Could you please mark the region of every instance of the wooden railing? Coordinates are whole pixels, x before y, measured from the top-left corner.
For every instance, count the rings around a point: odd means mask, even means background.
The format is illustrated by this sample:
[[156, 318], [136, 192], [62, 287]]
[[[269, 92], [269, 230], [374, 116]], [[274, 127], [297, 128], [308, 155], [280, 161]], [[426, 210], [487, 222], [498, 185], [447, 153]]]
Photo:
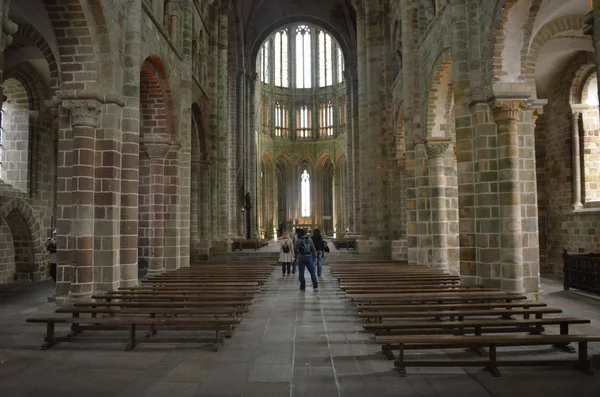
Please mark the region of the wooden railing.
[[573, 288], [590, 292], [600, 295], [600, 254], [577, 254], [569, 255], [566, 248], [563, 253], [564, 290], [568, 290]]

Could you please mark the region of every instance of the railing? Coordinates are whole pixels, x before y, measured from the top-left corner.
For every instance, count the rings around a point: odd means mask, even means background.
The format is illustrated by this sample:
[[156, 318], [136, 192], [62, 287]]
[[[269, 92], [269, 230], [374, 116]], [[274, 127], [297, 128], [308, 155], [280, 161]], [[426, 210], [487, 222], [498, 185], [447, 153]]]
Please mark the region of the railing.
[[600, 254], [579, 254], [569, 255], [566, 248], [563, 253], [564, 289], [574, 288], [594, 293], [600, 295]]

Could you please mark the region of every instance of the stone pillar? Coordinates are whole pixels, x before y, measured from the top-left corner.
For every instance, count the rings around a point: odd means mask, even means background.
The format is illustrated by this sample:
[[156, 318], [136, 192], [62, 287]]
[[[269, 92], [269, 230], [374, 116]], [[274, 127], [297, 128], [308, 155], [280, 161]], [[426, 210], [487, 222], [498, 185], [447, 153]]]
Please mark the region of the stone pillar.
[[165, 254], [164, 247], [165, 245], [164, 232], [165, 223], [164, 218], [165, 214], [164, 197], [164, 179], [165, 157], [169, 149], [169, 137], [165, 134], [147, 134], [141, 139], [149, 158], [150, 176], [149, 196], [150, 202], [149, 226], [150, 230], [149, 241], [151, 249], [151, 256], [148, 260], [148, 274], [153, 275], [162, 273], [165, 269]]
[[498, 141], [497, 145], [498, 155], [499, 216], [501, 232], [501, 264], [502, 270], [501, 289], [508, 292], [517, 293], [524, 293], [523, 276], [523, 258], [521, 232], [522, 232], [519, 168], [519, 142], [518, 125], [521, 113], [528, 103], [524, 100], [516, 99], [500, 100], [496, 99], [492, 105], [494, 120], [496, 124]]
[[437, 270], [449, 271], [448, 258], [448, 243], [447, 239], [448, 231], [447, 207], [445, 165], [445, 155], [451, 142], [446, 138], [428, 138], [425, 145], [429, 161], [430, 200], [431, 208], [432, 259], [430, 267]]
[[573, 157], [572, 161], [573, 173], [572, 183], [573, 193], [573, 209], [576, 210], [583, 208], [582, 200], [581, 171], [581, 163], [580, 150], [581, 146], [580, 141], [579, 121], [581, 116], [581, 111], [572, 111], [572, 147]]
[[72, 141], [72, 162], [71, 197], [70, 222], [70, 228], [67, 241], [67, 249], [71, 254], [71, 260], [75, 269], [74, 279], [70, 289], [70, 297], [75, 300], [90, 298], [93, 292], [93, 283], [94, 279], [93, 268], [94, 233], [94, 176], [95, 154], [95, 135], [100, 112], [100, 103], [94, 99], [78, 100], [69, 99], [62, 102], [62, 107], [71, 115]]
[[199, 240], [197, 246], [199, 259], [202, 260], [208, 259], [210, 255], [211, 241], [211, 234], [210, 230], [211, 224], [211, 174], [212, 174], [210, 161], [200, 161], [199, 178], [199, 195], [198, 199], [199, 203], [198, 210], [199, 214], [199, 218], [198, 222], [199, 226]]
[[[584, 18], [584, 23], [583, 30], [584, 34], [592, 36], [593, 44], [595, 51], [596, 67], [597, 75], [600, 75], [600, 0], [592, 0], [592, 11], [587, 14]], [[598, 83], [599, 91], [600, 93], [600, 79], [598, 79]]]
[[199, 260], [199, 249], [198, 247], [200, 238], [199, 211], [200, 193], [199, 188], [200, 184], [201, 166], [199, 160], [192, 160], [191, 165], [191, 184], [190, 207], [190, 261], [194, 262]]
[[[358, 133], [363, 135], [363, 138], [368, 134], [368, 101], [367, 70], [366, 37], [366, 25], [364, 4], [361, 2], [357, 4], [356, 19], [357, 17], [357, 64], [358, 74], [357, 78], [358, 108]], [[368, 203], [371, 192], [371, 187], [363, 184], [370, 180], [368, 162], [369, 158], [368, 147], [368, 139], [360, 139], [354, 147], [356, 151], [354, 154], [358, 161], [357, 172], [358, 176], [357, 181], [360, 188], [356, 197], [357, 201], [356, 207], [361, 216], [355, 221], [360, 224], [359, 250], [366, 250], [370, 236], [370, 216], [369, 209], [373, 207]]]
[[124, 64], [127, 65], [123, 74], [123, 88], [125, 103], [122, 115], [122, 145], [121, 168], [120, 229], [120, 287], [132, 287], [138, 284], [138, 257], [139, 177], [139, 163], [140, 91], [141, 48], [142, 0], [131, 0], [127, 8], [126, 17], [127, 34], [125, 44]]
[[181, 163], [180, 165], [181, 145], [176, 139], [171, 139], [168, 144], [168, 149], [164, 163], [164, 184], [163, 182], [164, 190], [163, 206], [164, 220], [164, 266], [166, 270], [177, 270], [180, 266], [180, 252], [179, 248], [181, 235], [180, 232], [179, 212], [181, 199], [179, 195]]

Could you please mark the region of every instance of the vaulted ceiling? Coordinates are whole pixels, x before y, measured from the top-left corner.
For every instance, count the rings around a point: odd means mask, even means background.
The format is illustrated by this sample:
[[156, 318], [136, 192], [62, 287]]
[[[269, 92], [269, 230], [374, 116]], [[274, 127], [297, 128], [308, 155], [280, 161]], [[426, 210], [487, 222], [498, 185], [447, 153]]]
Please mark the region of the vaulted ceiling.
[[294, 22], [305, 22], [317, 24], [332, 34], [340, 44], [349, 58], [352, 58], [352, 49], [355, 45], [355, 12], [350, 0], [236, 0], [238, 11], [241, 15], [245, 41], [245, 46], [249, 59], [254, 59], [259, 47], [267, 36], [280, 26]]

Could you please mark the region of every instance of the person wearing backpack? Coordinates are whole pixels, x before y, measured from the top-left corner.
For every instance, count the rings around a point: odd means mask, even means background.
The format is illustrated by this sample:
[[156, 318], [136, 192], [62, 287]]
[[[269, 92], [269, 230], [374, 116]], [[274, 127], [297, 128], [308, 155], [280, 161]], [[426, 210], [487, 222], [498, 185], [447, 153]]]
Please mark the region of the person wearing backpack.
[[317, 275], [320, 279], [322, 275], [322, 262], [324, 247], [325, 242], [318, 228], [313, 231], [312, 240], [314, 245], [317, 253], [316, 268]]
[[290, 274], [291, 264], [293, 260], [293, 243], [289, 236], [290, 235], [286, 232], [283, 233], [283, 238], [280, 242], [281, 246], [280, 250], [279, 261], [282, 266], [282, 270], [284, 277], [286, 274], [286, 267], [288, 276]]
[[295, 243], [296, 256], [298, 263], [300, 290], [305, 290], [305, 282], [304, 271], [306, 267], [310, 274], [313, 285], [313, 289], [318, 289], [318, 280], [315, 273], [314, 262], [317, 257], [316, 249], [312, 240], [304, 231], [303, 229], [299, 229], [298, 238]]

